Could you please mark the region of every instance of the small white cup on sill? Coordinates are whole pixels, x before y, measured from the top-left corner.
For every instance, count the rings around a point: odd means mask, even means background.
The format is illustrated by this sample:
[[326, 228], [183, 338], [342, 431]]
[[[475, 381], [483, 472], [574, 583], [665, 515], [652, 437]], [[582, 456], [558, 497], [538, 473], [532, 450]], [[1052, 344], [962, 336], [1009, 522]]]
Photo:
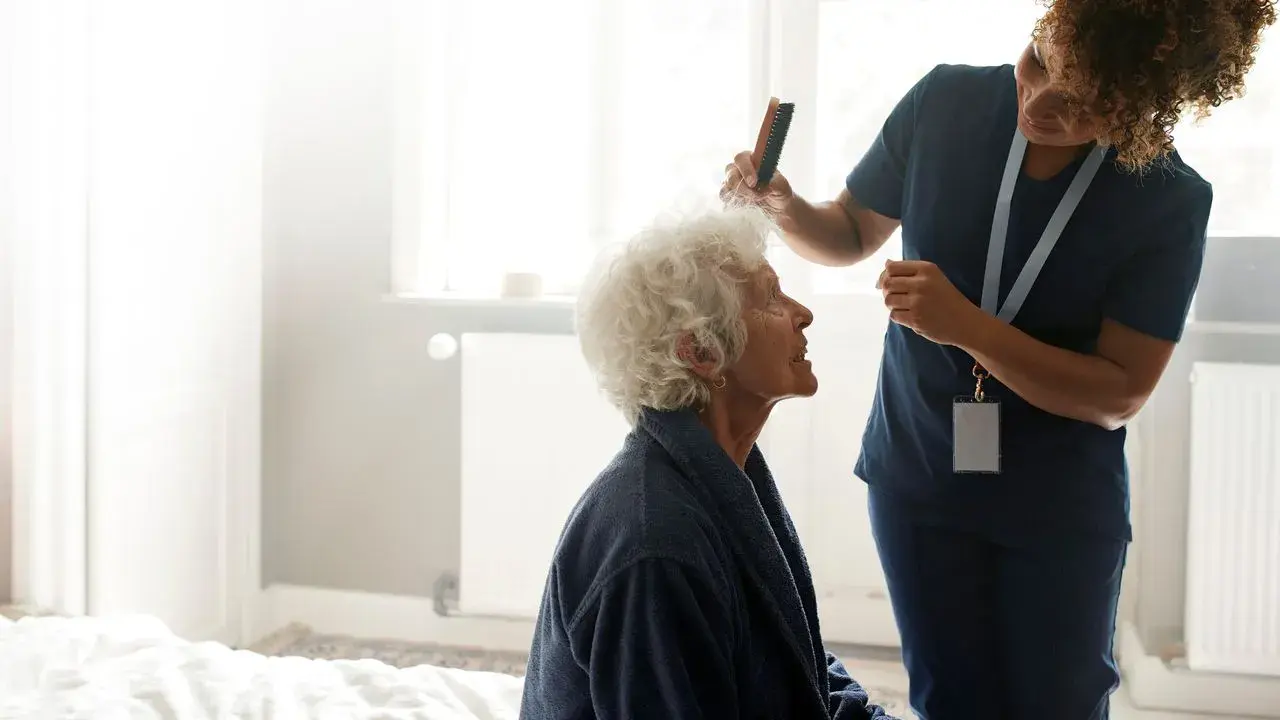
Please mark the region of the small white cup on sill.
[[505, 299], [535, 299], [542, 296], [543, 286], [541, 275], [537, 273], [527, 272], [509, 272], [504, 274], [502, 281], [501, 296]]

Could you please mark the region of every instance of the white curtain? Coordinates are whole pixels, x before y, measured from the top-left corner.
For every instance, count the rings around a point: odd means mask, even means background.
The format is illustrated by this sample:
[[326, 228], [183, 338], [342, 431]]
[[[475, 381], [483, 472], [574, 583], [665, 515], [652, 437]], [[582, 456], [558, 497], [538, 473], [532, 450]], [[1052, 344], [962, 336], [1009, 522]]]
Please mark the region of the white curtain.
[[11, 591], [12, 523], [11, 491], [12, 483], [12, 357], [13, 321], [12, 222], [12, 194], [13, 149], [9, 141], [11, 134], [11, 113], [7, 112], [12, 94], [13, 23], [11, 3], [0, 1], [0, 602], [7, 601]]
[[8, 146], [13, 160], [9, 185], [14, 290], [13, 365], [13, 593], [14, 599], [73, 614], [85, 610], [84, 530], [87, 223], [88, 189], [88, 0], [45, 0], [41, 2], [14, 1], [9, 4], [12, 71]]
[[8, 146], [14, 158], [10, 190], [14, 270], [14, 594], [16, 599], [61, 612], [142, 612], [159, 616], [181, 633], [222, 638], [241, 620], [234, 605], [257, 588], [244, 586], [256, 572], [261, 340], [263, 5], [257, 0], [8, 0], [13, 58]]

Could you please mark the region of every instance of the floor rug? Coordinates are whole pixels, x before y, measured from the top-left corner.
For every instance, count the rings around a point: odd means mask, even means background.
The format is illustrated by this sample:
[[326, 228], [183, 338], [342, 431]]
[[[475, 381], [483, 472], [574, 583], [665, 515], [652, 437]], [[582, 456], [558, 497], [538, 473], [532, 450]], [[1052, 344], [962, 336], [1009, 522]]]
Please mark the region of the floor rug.
[[[377, 640], [313, 633], [301, 626], [291, 626], [251, 648], [265, 655], [304, 657], [314, 659], [373, 659], [398, 667], [411, 667], [425, 664], [441, 667], [494, 672], [524, 676], [528, 656], [523, 653], [495, 651], [391, 640]], [[915, 718], [907, 709], [907, 679], [901, 664], [882, 658], [862, 658], [848, 651], [839, 653], [850, 672], [868, 692], [873, 701], [893, 716], [909, 720]]]

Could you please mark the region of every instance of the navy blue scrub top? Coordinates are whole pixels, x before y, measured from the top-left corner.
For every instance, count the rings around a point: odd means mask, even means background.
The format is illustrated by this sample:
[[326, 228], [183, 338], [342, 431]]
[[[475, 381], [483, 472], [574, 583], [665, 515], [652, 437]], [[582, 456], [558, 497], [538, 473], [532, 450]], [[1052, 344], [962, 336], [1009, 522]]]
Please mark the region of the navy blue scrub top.
[[[984, 389], [1002, 402], [1002, 473], [994, 476], [952, 473], [952, 401], [973, 391], [972, 358], [957, 348], [938, 345], [891, 321], [886, 331], [876, 397], [864, 434], [855, 473], [882, 494], [949, 525], [976, 530], [1011, 544], [1078, 531], [1131, 540], [1124, 429], [1109, 431], [1034, 408], [992, 378]], [[1111, 149], [1012, 324], [1040, 341], [1085, 354], [1094, 351], [1104, 317], [1163, 340], [1179, 341], [1201, 270], [1213, 189], [1175, 153], [1165, 165], [1138, 176], [1117, 168]], [[934, 262], [967, 298], [980, 304], [987, 248], [1001, 176], [1016, 126], [1017, 102], [1013, 66], [993, 67], [939, 66], [917, 83], [895, 107], [872, 146], [846, 179], [849, 192], [866, 208], [902, 222], [903, 258]], [[1083, 159], [1043, 182], [1020, 174], [1013, 197], [999, 298], [1002, 303]]]

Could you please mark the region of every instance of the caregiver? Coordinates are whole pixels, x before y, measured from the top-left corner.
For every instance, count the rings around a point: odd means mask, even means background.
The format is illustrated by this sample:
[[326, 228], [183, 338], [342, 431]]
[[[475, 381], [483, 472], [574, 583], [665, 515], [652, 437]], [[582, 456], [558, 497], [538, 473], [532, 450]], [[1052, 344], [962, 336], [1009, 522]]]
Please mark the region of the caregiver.
[[1207, 112], [1241, 94], [1264, 28], [1275, 20], [1274, 3], [1262, 0], [1056, 0], [1035, 27], [1031, 41], [1014, 67], [939, 66], [918, 82], [899, 103], [833, 203], [811, 203], [795, 195], [781, 175], [759, 190], [748, 152], [727, 167], [722, 197], [756, 203], [774, 213], [793, 251], [823, 265], [851, 265], [875, 253], [900, 225], [904, 260], [887, 262], [879, 282], [890, 316], [876, 395], [855, 473], [868, 483], [871, 522], [901, 635], [913, 706], [922, 719], [1000, 718], [1081, 720], [1107, 717], [1109, 696], [1119, 683], [1112, 648], [1121, 574], [1130, 533], [1124, 428], [1152, 393], [1178, 341], [1201, 270], [1212, 189], [1174, 150], [1171, 131], [1186, 111]]

